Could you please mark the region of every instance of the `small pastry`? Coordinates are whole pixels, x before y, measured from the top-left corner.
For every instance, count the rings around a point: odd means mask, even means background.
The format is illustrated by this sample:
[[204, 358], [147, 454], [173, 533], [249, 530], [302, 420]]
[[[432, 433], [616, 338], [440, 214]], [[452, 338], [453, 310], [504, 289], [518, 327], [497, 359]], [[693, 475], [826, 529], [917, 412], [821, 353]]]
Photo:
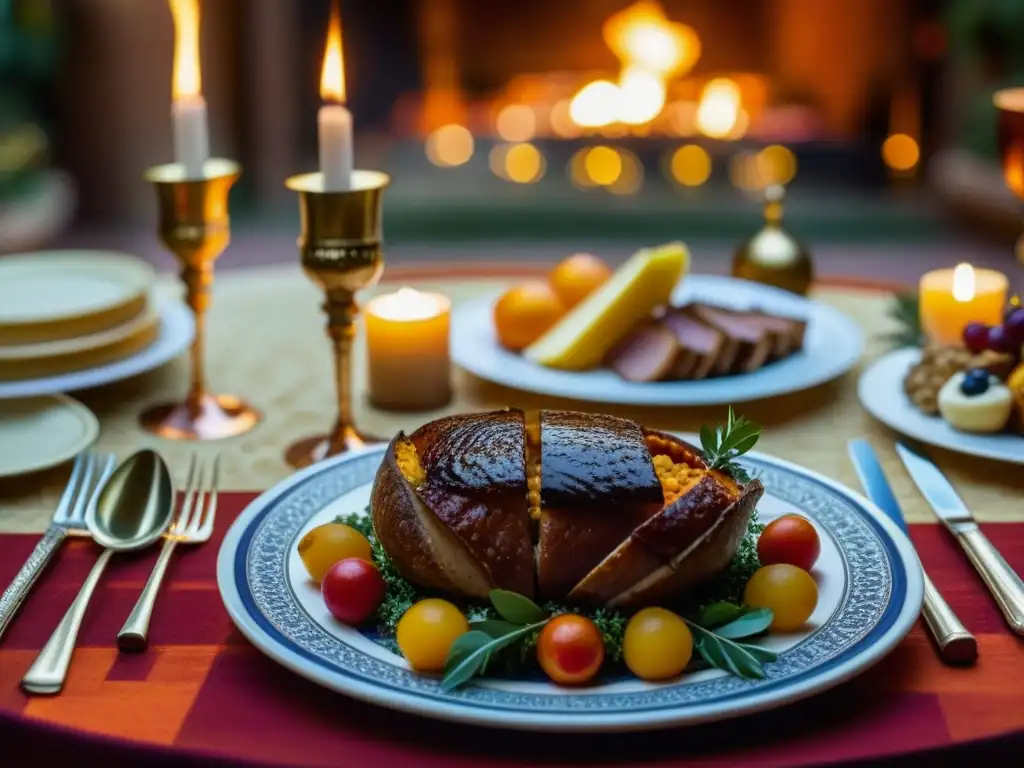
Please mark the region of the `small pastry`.
[[942, 416], [955, 430], [973, 433], [997, 433], [1006, 427], [1013, 408], [1013, 399], [1010, 389], [995, 376], [982, 369], [972, 369], [968, 371], [955, 373], [939, 390], [938, 406]]

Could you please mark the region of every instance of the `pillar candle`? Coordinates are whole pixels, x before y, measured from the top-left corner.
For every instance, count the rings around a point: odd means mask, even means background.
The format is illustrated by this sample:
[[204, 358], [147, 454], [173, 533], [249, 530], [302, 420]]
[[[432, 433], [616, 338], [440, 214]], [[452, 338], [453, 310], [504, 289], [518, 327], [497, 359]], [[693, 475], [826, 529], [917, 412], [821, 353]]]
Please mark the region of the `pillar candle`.
[[922, 329], [929, 340], [946, 345], [961, 345], [964, 326], [973, 321], [995, 326], [1001, 322], [1007, 299], [1008, 281], [1005, 275], [994, 270], [975, 269], [968, 264], [960, 264], [954, 269], [942, 269], [926, 273], [920, 280], [920, 317]]
[[368, 354], [369, 399], [374, 406], [390, 410], [423, 411], [445, 406], [451, 398], [449, 342], [450, 302], [443, 294], [423, 293], [410, 288], [402, 288], [397, 292], [376, 297], [368, 303], [364, 312]]

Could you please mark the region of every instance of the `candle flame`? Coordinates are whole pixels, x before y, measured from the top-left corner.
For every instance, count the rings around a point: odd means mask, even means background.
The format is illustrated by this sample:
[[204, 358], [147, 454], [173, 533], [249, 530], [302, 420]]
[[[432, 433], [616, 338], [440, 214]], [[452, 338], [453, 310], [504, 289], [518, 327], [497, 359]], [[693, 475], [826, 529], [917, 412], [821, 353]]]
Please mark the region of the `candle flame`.
[[959, 302], [967, 302], [974, 299], [976, 292], [976, 277], [975, 272], [972, 266], [966, 263], [961, 263], [954, 269], [952, 291], [954, 299]]
[[332, 2], [321, 75], [320, 90], [321, 97], [326, 100], [342, 103], [346, 102], [346, 94], [340, 13], [337, 2]]
[[201, 95], [201, 79], [199, 45], [199, 31], [200, 13], [198, 0], [169, 0], [175, 28], [175, 44], [173, 64], [172, 94], [174, 99], [185, 97], [193, 97]]
[[375, 315], [388, 320], [407, 321], [424, 320], [441, 314], [444, 309], [445, 300], [436, 294], [424, 293], [410, 287], [402, 287], [395, 293], [383, 295], [373, 300], [367, 309]]

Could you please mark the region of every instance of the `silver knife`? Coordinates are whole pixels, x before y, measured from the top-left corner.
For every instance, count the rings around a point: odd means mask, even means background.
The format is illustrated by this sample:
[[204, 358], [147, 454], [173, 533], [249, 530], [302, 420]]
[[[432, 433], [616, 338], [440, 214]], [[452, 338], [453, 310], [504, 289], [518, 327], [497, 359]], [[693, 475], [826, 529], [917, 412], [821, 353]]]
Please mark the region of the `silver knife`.
[[[966, 629], [938, 591], [927, 574], [923, 572], [924, 596], [922, 615], [943, 660], [949, 663], [969, 663], [977, 659], [977, 642], [974, 636]], [[865, 439], [855, 439], [848, 442], [848, 450], [852, 463], [869, 498], [907, 534], [908, 530], [904, 517], [873, 448]]]
[[920, 449], [897, 443], [897, 451], [908, 472], [922, 494], [945, 525], [952, 532], [992, 594], [1012, 631], [1016, 634], [1024, 636], [1024, 583], [981, 531], [970, 512], [955, 490], [938, 468]]

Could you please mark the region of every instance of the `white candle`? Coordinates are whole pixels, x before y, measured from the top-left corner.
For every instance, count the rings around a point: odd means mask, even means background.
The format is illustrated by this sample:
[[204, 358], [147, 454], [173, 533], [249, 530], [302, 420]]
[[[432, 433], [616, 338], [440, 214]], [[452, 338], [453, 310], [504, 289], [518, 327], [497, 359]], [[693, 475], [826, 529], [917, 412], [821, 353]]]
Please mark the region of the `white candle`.
[[171, 110], [175, 160], [184, 166], [187, 178], [202, 178], [204, 164], [209, 155], [209, 143], [206, 102], [202, 95], [199, 49], [199, 26], [200, 16], [198, 0], [170, 0], [175, 29], [175, 42], [173, 72], [173, 98]]
[[353, 124], [351, 112], [344, 106], [346, 96], [340, 15], [336, 2], [332, 6], [321, 76], [320, 93], [326, 103], [321, 107], [318, 116], [318, 137], [320, 169], [325, 191], [343, 191], [350, 188], [353, 165]]
[[353, 164], [352, 113], [342, 104], [334, 103], [321, 106], [318, 116], [319, 161], [325, 191], [336, 191], [345, 190], [350, 187]]
[[202, 178], [204, 164], [209, 155], [209, 145], [206, 101], [200, 94], [176, 99], [172, 103], [172, 117], [175, 161], [185, 166], [187, 178]]

